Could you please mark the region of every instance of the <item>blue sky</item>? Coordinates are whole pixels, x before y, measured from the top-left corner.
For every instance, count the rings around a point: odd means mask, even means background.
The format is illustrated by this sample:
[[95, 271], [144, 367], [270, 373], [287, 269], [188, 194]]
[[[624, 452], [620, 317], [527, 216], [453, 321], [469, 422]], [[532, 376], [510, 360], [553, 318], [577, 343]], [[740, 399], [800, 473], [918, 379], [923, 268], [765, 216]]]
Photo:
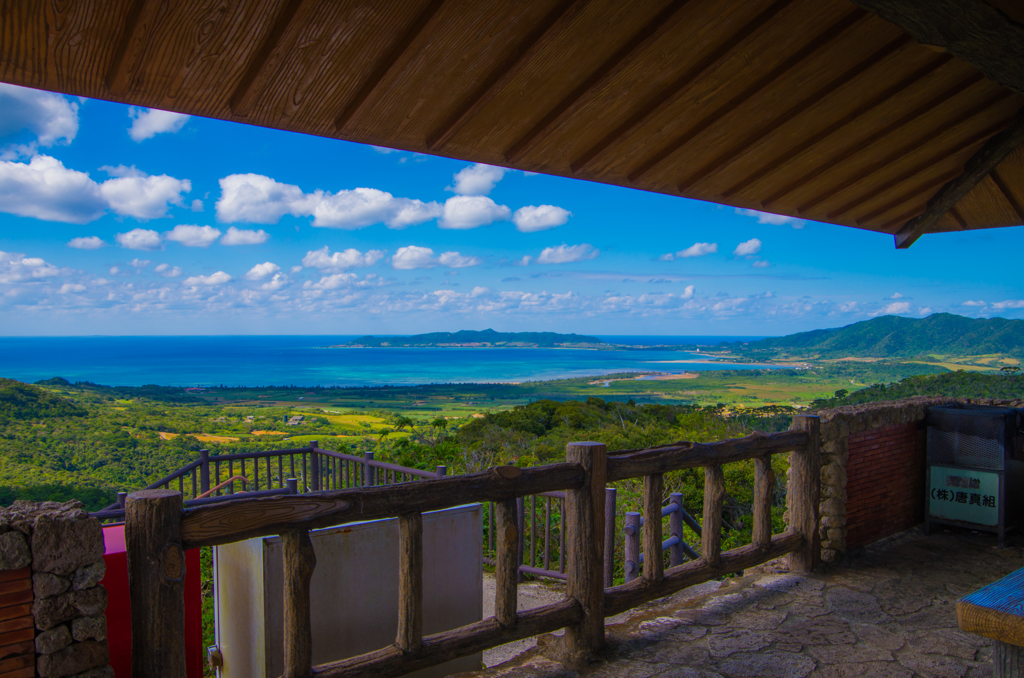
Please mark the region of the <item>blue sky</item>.
[[844, 325], [888, 313], [918, 317], [941, 310], [975, 317], [1024, 318], [1024, 285], [1019, 280], [1024, 228], [925, 236], [909, 250], [895, 251], [891, 236], [737, 210], [726, 206], [362, 145], [0, 85], [0, 335], [283, 334], [410, 333], [454, 329], [547, 330], [596, 334], [772, 335]]

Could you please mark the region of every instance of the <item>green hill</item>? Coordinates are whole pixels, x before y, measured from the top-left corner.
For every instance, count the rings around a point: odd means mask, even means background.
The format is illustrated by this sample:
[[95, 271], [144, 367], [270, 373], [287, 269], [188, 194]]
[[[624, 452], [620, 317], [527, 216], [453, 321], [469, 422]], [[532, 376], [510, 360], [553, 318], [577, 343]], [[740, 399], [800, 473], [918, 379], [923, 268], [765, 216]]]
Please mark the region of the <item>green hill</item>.
[[770, 350], [818, 354], [823, 357], [907, 357], [934, 354], [962, 356], [996, 354], [1024, 356], [1024, 320], [1010, 320], [1002, 318], [974, 319], [947, 313], [939, 313], [920, 319], [891, 316], [884, 316], [838, 328], [811, 331], [749, 343], [743, 350], [752, 351]]
[[85, 416], [88, 412], [68, 399], [55, 395], [39, 387], [0, 377], [0, 422], [15, 420], [21, 421], [73, 416]]
[[480, 331], [436, 332], [400, 337], [384, 337], [362, 336], [349, 343], [345, 346], [376, 347], [419, 347], [465, 345], [478, 345], [494, 347], [506, 346], [557, 347], [569, 344], [603, 345], [605, 342], [595, 337], [575, 334], [563, 334], [551, 332], [498, 332], [491, 329]]

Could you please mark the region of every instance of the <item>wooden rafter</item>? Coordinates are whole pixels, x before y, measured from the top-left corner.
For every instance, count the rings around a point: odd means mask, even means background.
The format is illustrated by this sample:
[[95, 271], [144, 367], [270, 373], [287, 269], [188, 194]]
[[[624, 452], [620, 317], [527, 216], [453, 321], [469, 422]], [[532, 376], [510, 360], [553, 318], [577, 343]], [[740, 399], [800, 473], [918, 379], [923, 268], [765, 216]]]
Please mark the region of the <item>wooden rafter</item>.
[[684, 133], [661, 148], [638, 165], [627, 177], [631, 182], [635, 182], [731, 112], [767, 89], [787, 73], [823, 50], [838, 37], [871, 15], [861, 10], [854, 10], [829, 26], [796, 52], [783, 61], [768, 73], [759, 78], [750, 86], [710, 112], [695, 125], [688, 128]]
[[473, 116], [477, 114], [499, 92], [520, 73], [530, 60], [548, 45], [580, 12], [591, 0], [562, 0], [545, 18], [539, 25], [495, 71], [491, 76], [484, 80], [465, 102], [450, 116], [446, 122], [427, 139], [428, 148], [435, 151], [444, 147]]
[[721, 43], [719, 47], [646, 102], [636, 112], [571, 163], [571, 169], [573, 173], [579, 172], [619, 141], [635, 131], [648, 120], [655, 116], [683, 97], [700, 79], [718, 68], [745, 43], [746, 39], [790, 4], [794, 0], [778, 0]]
[[859, 225], [863, 225], [874, 219], [914, 200], [925, 194], [929, 194], [936, 189], [960, 174], [960, 169], [943, 174], [911, 189], [907, 192], [903, 192], [896, 198], [874, 209], [870, 212], [855, 219]]
[[365, 104], [373, 92], [387, 76], [416, 40], [420, 34], [426, 31], [435, 18], [445, 0], [430, 0], [427, 4], [392, 45], [390, 49], [371, 72], [355, 95], [335, 121], [336, 131], [340, 134], [345, 134], [349, 125]]
[[619, 73], [648, 45], [652, 43], [675, 27], [680, 10], [687, 4], [688, 0], [676, 0], [671, 3], [636, 33], [618, 50], [607, 59], [578, 86], [562, 99], [532, 128], [503, 153], [508, 162], [516, 162], [549, 133], [571, 108], [585, 97], [590, 92], [598, 88]]
[[166, 9], [159, 0], [134, 0], [126, 17], [124, 27], [106, 77], [106, 84], [111, 94], [117, 96], [125, 94], [129, 88], [132, 74], [138, 69], [145, 55], [149, 36], [161, 13]]
[[991, 80], [1017, 93], [1024, 94], [1024, 27], [982, 0], [852, 0], [858, 5], [903, 28], [920, 43], [944, 49], [976, 67]]
[[266, 67], [271, 55], [280, 42], [304, 0], [288, 0], [276, 19], [271, 30], [255, 55], [231, 97], [230, 104], [233, 114], [243, 117], [247, 116], [256, 98], [260, 93], [253, 87], [259, 77], [262, 70]]
[[1021, 225], [1024, 225], [1024, 205], [1016, 197], [1006, 184], [1001, 175], [998, 168], [994, 168], [991, 173], [990, 176], [997, 187], [1014, 210], [1021, 221]]
[[895, 244], [898, 249], [908, 248], [922, 235], [927, 232], [942, 216], [948, 212], [1014, 150], [1024, 142], [1024, 109], [1022, 107], [1013, 123], [1006, 129], [993, 137], [971, 158], [965, 164], [963, 173], [943, 186], [929, 201], [924, 212], [908, 221], [895, 235]]

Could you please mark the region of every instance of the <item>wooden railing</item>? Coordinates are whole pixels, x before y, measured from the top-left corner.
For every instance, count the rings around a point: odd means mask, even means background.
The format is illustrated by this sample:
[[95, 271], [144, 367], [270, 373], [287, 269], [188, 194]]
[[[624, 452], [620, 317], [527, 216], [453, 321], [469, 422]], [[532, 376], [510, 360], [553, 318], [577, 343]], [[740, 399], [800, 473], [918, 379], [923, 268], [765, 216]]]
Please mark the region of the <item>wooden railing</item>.
[[[817, 417], [797, 416], [792, 431], [705, 444], [682, 444], [609, 455], [601, 443], [570, 443], [564, 463], [532, 468], [500, 467], [469, 475], [431, 479], [407, 485], [323, 491], [304, 495], [244, 499], [182, 510], [182, 494], [168, 490], [145, 490], [129, 495], [126, 506], [126, 537], [131, 594], [133, 641], [133, 676], [184, 676], [183, 625], [183, 549], [224, 544], [255, 537], [281, 535], [284, 555], [284, 678], [397, 676], [515, 640], [565, 628], [564, 653], [568, 661], [588, 660], [604, 644], [604, 618], [687, 587], [788, 554], [790, 569], [804, 573], [814, 568], [818, 558], [819, 429]], [[309, 583], [316, 561], [308, 531], [349, 522], [398, 517], [400, 546], [398, 634], [393, 645], [369, 653], [312, 667]], [[495, 615], [483, 621], [429, 636], [422, 636], [422, 513], [473, 502], [495, 502]], [[647, 557], [640, 577], [621, 586], [605, 587], [604, 564], [606, 482], [642, 477], [644, 487], [642, 541], [646, 554], [661, 554], [663, 473], [694, 467], [706, 468], [700, 559], [665, 569], [662, 557]], [[519, 563], [518, 498], [564, 490], [566, 599], [521, 613], [516, 610]], [[725, 487], [722, 464], [749, 459], [756, 461], [752, 544], [721, 552], [721, 526]], [[790, 529], [780, 534], [771, 534], [772, 473], [770, 455], [792, 452], [789, 476]]]

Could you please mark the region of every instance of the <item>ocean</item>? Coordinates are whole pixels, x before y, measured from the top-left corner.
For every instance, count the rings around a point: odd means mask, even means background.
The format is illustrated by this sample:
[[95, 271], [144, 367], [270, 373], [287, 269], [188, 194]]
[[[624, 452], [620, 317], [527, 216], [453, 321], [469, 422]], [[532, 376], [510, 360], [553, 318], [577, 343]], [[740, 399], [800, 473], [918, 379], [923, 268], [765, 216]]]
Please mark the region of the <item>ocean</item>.
[[[327, 348], [353, 340], [354, 336], [149, 336], [141, 337], [0, 337], [0, 376], [30, 382], [56, 377], [114, 386], [139, 386], [149, 384], [165, 386], [336, 386], [345, 387], [447, 383], [520, 382], [606, 374], [629, 371], [683, 372], [705, 370], [748, 369], [756, 366], [718, 361], [706, 361], [697, 353], [655, 349], [640, 351], [603, 351], [579, 349], [395, 348]], [[630, 336], [600, 336], [607, 342], [650, 346], [697, 344], [711, 346], [724, 341], [752, 341], [763, 337]]]

